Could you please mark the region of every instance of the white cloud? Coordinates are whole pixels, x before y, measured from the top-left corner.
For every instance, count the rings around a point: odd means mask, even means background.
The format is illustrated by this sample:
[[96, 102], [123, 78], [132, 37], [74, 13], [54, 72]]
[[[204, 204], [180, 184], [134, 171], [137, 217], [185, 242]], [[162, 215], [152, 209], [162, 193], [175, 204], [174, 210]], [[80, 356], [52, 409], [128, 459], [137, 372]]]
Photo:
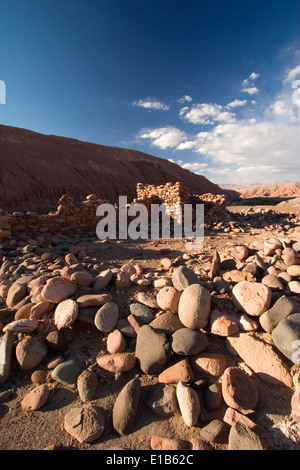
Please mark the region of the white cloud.
[[291, 101], [290, 101], [283, 99], [277, 99], [270, 107], [271, 112], [273, 112], [275, 116], [286, 118], [290, 120], [290, 122], [294, 122], [298, 119], [297, 118], [293, 109]]
[[299, 65], [295, 67], [294, 68], [289, 70], [286, 74], [285, 80], [286, 82], [290, 82], [294, 80], [296, 77], [300, 76], [300, 65]]
[[185, 107], [181, 108], [179, 112], [179, 116], [181, 116], [185, 114], [185, 111], [186, 113], [189, 109], [188, 105], [187, 107], [186, 105]]
[[222, 106], [220, 105], [208, 103], [203, 103], [197, 104], [186, 110], [181, 109], [181, 113], [188, 122], [195, 124], [200, 124], [205, 125], [212, 124], [216, 121], [219, 122], [231, 122], [235, 120], [235, 114], [225, 111], [224, 111]]
[[243, 100], [235, 99], [235, 100], [229, 103], [228, 103], [226, 107], [229, 108], [239, 107], [244, 106], [247, 104], [247, 100]]
[[278, 123], [269, 121], [255, 122], [249, 124], [248, 121], [242, 121], [230, 124], [220, 124], [214, 128], [211, 132], [202, 132], [195, 136], [193, 150], [210, 158], [213, 163], [218, 163], [222, 165], [233, 165], [241, 167], [248, 167], [249, 161], [252, 166], [257, 168], [258, 173], [262, 167], [267, 173], [263, 176], [269, 176], [272, 180], [269, 168], [289, 168], [291, 174], [295, 174], [296, 170], [300, 171], [299, 150], [300, 136], [298, 135], [296, 126], [291, 126], [286, 123]]
[[142, 107], [146, 109], [153, 110], [159, 110], [166, 111], [170, 109], [171, 108], [167, 105], [157, 100], [150, 98], [146, 98], [146, 99], [133, 102], [133, 106], [137, 106]]
[[241, 91], [249, 94], [252, 95], [259, 92], [258, 88], [254, 86], [246, 88], [243, 88]]
[[192, 101], [192, 97], [188, 96], [190, 95], [186, 95], [184, 96], [177, 101], [180, 103], [190, 102]]
[[150, 129], [142, 130], [139, 134], [138, 138], [150, 140], [152, 145], [156, 146], [162, 149], [165, 149], [169, 147], [176, 148], [180, 143], [186, 139], [186, 133], [177, 128], [172, 126], [160, 127], [162, 128]]
[[[195, 130], [188, 134], [176, 126], [167, 126], [154, 129], [146, 129], [140, 132], [140, 138], [149, 140], [152, 145], [164, 149], [169, 148], [199, 154], [199, 162], [193, 163], [177, 160], [177, 164], [196, 173], [205, 174], [215, 183], [246, 184], [260, 183], [265, 184], [283, 180], [295, 181], [300, 180], [300, 161], [299, 157], [300, 139], [300, 111], [298, 103], [293, 103], [292, 97], [293, 91], [290, 84], [300, 73], [300, 65], [283, 73], [282, 92], [264, 107], [258, 105], [247, 107], [247, 116], [241, 118], [234, 112], [237, 107], [256, 104], [253, 98], [246, 100], [234, 99], [225, 106], [215, 103], [188, 104], [180, 109], [179, 115], [185, 125], [192, 124]], [[259, 77], [258, 73], [253, 72], [247, 79], [243, 92], [253, 95], [259, 91], [252, 83]], [[201, 126], [210, 124], [205, 131]], [[172, 155], [175, 160], [173, 149]], [[206, 163], [202, 162], [204, 158]]]
[[203, 174], [203, 170], [205, 170], [208, 166], [208, 164], [204, 163], [195, 162], [193, 163], [185, 163], [180, 166], [184, 169], [186, 169], [191, 171], [194, 173], [199, 174]]

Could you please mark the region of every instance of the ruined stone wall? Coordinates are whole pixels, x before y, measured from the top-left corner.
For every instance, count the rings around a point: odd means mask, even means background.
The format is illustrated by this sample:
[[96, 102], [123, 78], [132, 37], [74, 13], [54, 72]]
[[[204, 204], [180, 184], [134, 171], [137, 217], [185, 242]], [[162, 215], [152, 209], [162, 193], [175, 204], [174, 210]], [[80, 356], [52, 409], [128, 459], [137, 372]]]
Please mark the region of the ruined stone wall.
[[96, 216], [96, 210], [99, 204], [107, 202], [97, 198], [96, 195], [90, 194], [83, 202], [76, 202], [69, 195], [64, 195], [60, 198], [57, 210], [44, 215], [40, 215], [34, 212], [15, 212], [11, 214], [3, 210], [0, 210], [0, 242], [10, 238], [21, 234], [25, 234], [34, 237], [48, 233], [58, 233], [63, 234], [70, 232], [77, 234], [90, 231], [95, 232], [96, 225], [100, 218]]
[[[22, 234], [33, 237], [47, 233], [52, 234], [81, 234], [85, 232], [90, 232], [95, 233], [97, 224], [101, 218], [96, 215], [97, 208], [100, 204], [109, 202], [98, 198], [93, 194], [88, 195], [84, 201], [80, 202], [74, 201], [72, 197], [66, 194], [59, 199], [57, 209], [44, 215], [40, 215], [34, 212], [18, 212], [10, 213], [0, 209], [0, 243]], [[226, 210], [226, 197], [224, 196], [210, 194], [198, 195], [190, 195], [188, 190], [181, 182], [176, 182], [158, 186], [137, 184], [137, 198], [132, 202], [137, 203], [143, 203], [149, 209], [152, 204], [160, 204], [164, 203], [169, 209], [169, 214], [173, 217], [178, 217], [176, 210], [179, 206], [179, 215], [181, 215], [181, 208], [186, 204], [204, 204], [204, 211], [206, 216], [211, 217], [221, 214]]]
[[196, 204], [204, 204], [204, 212], [206, 217], [211, 217], [223, 214], [225, 212], [227, 205], [227, 197], [224, 195], [216, 195], [209, 193], [198, 195], [194, 195], [190, 194], [188, 189], [180, 182], [176, 182], [175, 184], [171, 183], [164, 185], [158, 186], [138, 184], [137, 187], [137, 202], [142, 203], [149, 206], [154, 203], [163, 203], [170, 208], [170, 215], [174, 215], [171, 208], [178, 205], [182, 208], [186, 204], [192, 204], [195, 209]]

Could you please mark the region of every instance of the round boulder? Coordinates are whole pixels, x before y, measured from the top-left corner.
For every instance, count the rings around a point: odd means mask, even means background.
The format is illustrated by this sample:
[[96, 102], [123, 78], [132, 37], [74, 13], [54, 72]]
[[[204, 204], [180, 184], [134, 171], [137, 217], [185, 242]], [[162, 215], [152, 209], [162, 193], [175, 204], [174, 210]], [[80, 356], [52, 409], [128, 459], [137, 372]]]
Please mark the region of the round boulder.
[[211, 295], [207, 288], [199, 284], [192, 284], [184, 289], [181, 295], [179, 302], [178, 311], [178, 315], [181, 322], [185, 327], [190, 328], [199, 329], [203, 328], [208, 324], [209, 316], [211, 308]]
[[174, 352], [179, 355], [188, 355], [197, 354], [205, 350], [208, 345], [208, 339], [207, 335], [203, 332], [199, 330], [195, 330], [190, 328], [182, 328], [173, 333], [171, 340], [171, 346]]

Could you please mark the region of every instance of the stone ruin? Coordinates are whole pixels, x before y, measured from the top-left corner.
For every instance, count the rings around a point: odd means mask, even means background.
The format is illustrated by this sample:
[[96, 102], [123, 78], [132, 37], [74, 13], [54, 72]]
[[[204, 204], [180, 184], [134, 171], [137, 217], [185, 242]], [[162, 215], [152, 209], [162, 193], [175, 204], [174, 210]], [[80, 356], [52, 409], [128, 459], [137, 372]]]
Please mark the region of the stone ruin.
[[[57, 209], [41, 215], [35, 212], [16, 212], [10, 213], [4, 210], [0, 209], [0, 241], [10, 240], [13, 237], [17, 237], [23, 234], [29, 235], [33, 238], [46, 233], [68, 235], [69, 232], [78, 235], [86, 232], [95, 233], [96, 226], [100, 219], [96, 214], [97, 207], [101, 204], [110, 202], [99, 198], [93, 194], [88, 195], [85, 200], [80, 202], [76, 201], [69, 195], [65, 194], [59, 199]], [[184, 204], [192, 204], [194, 212], [196, 204], [204, 204], [204, 209], [205, 215], [209, 220], [217, 222], [218, 218], [225, 213], [227, 200], [226, 195], [215, 195], [210, 193], [201, 195], [192, 195], [186, 187], [180, 182], [176, 182], [158, 186], [150, 185], [137, 184], [137, 197], [132, 203], [142, 203], [149, 209], [152, 204], [164, 204], [170, 208], [169, 214], [173, 217], [177, 214], [172, 213], [172, 208], [177, 207], [183, 208]]]
[[152, 204], [165, 204], [169, 209], [168, 213], [173, 217], [177, 215], [174, 211], [174, 208], [178, 207], [183, 208], [185, 204], [192, 204], [194, 214], [197, 203], [198, 204], [204, 204], [204, 210], [205, 216], [211, 220], [217, 218], [225, 213], [227, 205], [227, 195], [216, 195], [211, 193], [207, 193], [199, 195], [190, 194], [189, 190], [181, 182], [177, 182], [174, 184], [169, 182], [168, 184], [158, 186], [150, 185], [144, 185], [140, 183], [137, 186], [137, 197], [136, 202], [145, 204], [149, 208]]

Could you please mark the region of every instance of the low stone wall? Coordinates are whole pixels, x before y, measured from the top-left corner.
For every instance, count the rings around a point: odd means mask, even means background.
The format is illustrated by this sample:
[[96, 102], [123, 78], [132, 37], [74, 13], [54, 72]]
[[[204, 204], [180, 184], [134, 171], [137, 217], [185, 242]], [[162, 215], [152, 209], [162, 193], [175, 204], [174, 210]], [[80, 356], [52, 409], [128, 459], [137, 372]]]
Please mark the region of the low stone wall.
[[[95, 233], [97, 224], [101, 218], [96, 215], [97, 207], [101, 204], [110, 202], [98, 198], [95, 194], [89, 194], [83, 202], [74, 201], [72, 197], [66, 194], [59, 199], [57, 209], [44, 215], [40, 215], [34, 212], [19, 212], [9, 213], [0, 208], [0, 242], [25, 234], [30, 237], [34, 238], [45, 233], [54, 234], [81, 234], [85, 232], [91, 232]], [[183, 208], [184, 204], [204, 204], [205, 215], [210, 218], [222, 213], [226, 210], [226, 196], [209, 194], [199, 195], [190, 195], [189, 191], [180, 181], [159, 186], [137, 184], [137, 197], [132, 203], [142, 203], [149, 209], [152, 204], [160, 204], [164, 203], [169, 209], [169, 214], [173, 217], [177, 216], [176, 207]]]
[[23, 234], [34, 237], [48, 233], [58, 233], [63, 234], [68, 232], [72, 232], [78, 234], [89, 231], [95, 232], [95, 227], [100, 218], [96, 216], [96, 209], [101, 203], [108, 202], [97, 198], [96, 194], [87, 196], [85, 201], [79, 202], [74, 201], [69, 195], [64, 195], [60, 198], [57, 210], [44, 215], [40, 215], [34, 212], [15, 212], [11, 214], [4, 210], [0, 210], [0, 240], [10, 239], [11, 237]]

